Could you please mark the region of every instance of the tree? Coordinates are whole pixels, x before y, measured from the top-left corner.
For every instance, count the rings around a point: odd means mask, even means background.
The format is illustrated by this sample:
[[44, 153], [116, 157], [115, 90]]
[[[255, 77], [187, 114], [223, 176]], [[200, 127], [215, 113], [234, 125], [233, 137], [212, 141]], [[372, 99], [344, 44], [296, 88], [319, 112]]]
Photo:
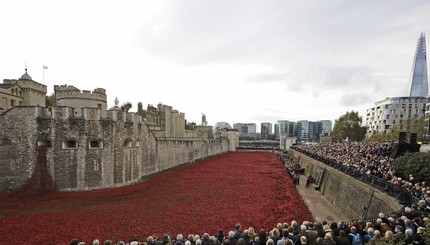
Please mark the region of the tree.
[[332, 134], [332, 139], [335, 141], [341, 141], [346, 139], [347, 137], [349, 141], [362, 141], [365, 137], [367, 129], [365, 126], [361, 126], [362, 122], [362, 117], [358, 116], [358, 112], [350, 111], [352, 112], [348, 112], [335, 120], [335, 125]]
[[396, 173], [400, 176], [404, 178], [409, 178], [409, 174], [412, 174], [416, 181], [427, 181], [430, 177], [430, 152], [417, 152], [415, 153], [407, 153], [400, 157], [395, 160], [395, 167]]
[[122, 104], [120, 108], [121, 108], [121, 110], [128, 112], [132, 107], [132, 106], [131, 102], [126, 102]]
[[387, 141], [398, 140], [399, 136], [399, 132], [397, 130], [393, 130], [391, 131], [386, 133], [384, 132], [374, 132], [367, 138], [365, 139], [368, 141], [376, 141], [383, 142]]
[[407, 133], [407, 135], [410, 135], [410, 133], [417, 133], [417, 140], [422, 142], [425, 138], [426, 134], [426, 129], [427, 123], [424, 116], [423, 116], [419, 118], [409, 118], [401, 121], [400, 127], [402, 128], [399, 130]]
[[54, 106], [56, 104], [55, 101], [55, 94], [53, 93], [50, 95], [45, 97], [45, 103], [46, 105], [44, 106], [49, 107]]

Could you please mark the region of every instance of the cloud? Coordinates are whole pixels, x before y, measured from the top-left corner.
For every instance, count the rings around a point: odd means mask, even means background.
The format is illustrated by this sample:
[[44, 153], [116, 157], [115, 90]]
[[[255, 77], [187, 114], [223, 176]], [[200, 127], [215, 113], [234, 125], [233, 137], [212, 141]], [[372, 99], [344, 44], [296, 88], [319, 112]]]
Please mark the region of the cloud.
[[245, 82], [256, 83], [268, 83], [281, 82], [285, 83], [285, 82], [287, 78], [290, 74], [286, 73], [263, 73], [261, 74], [256, 74], [248, 75], [244, 80]]
[[371, 95], [370, 97], [368, 93], [353, 93], [349, 92], [342, 94], [342, 96], [340, 98], [339, 103], [345, 106], [359, 106], [363, 104], [367, 104], [370, 100], [371, 102]]

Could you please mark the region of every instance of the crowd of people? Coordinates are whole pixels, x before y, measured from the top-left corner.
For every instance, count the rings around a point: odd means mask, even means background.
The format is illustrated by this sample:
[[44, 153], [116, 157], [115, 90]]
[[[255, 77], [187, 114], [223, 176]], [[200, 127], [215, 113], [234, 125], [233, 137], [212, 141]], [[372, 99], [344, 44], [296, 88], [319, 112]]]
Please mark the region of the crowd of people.
[[[235, 228], [225, 233], [221, 228], [217, 235], [205, 233], [201, 235], [191, 234], [185, 237], [181, 234], [177, 234], [174, 240], [169, 234], [165, 234], [160, 238], [153, 236], [148, 236], [144, 242], [136, 239], [127, 242], [121, 241], [115, 243], [110, 240], [102, 242], [96, 239], [89, 244], [100, 245], [108, 245], [114, 244], [121, 245], [225, 245], [351, 245], [376, 244], [380, 241], [389, 244], [412, 244], [421, 245], [428, 244], [423, 234], [430, 226], [430, 188], [426, 182], [416, 182], [412, 175], [406, 180], [396, 176], [391, 153], [395, 142], [378, 143], [374, 142], [344, 142], [342, 143], [300, 145], [301, 149], [314, 155], [321, 156], [346, 166], [354, 168], [364, 174], [372, 175], [392, 182], [399, 186], [407, 189], [416, 197], [416, 201], [399, 212], [390, 214], [380, 213], [378, 217], [372, 221], [353, 220], [349, 222], [342, 221], [329, 223], [325, 221], [319, 222], [305, 221], [301, 224], [295, 221], [280, 223], [269, 231], [263, 229], [256, 231], [252, 226], [242, 230], [241, 224], [236, 224]], [[276, 151], [279, 157], [292, 177], [295, 185], [306, 170], [299, 165], [299, 160], [294, 158], [292, 154]], [[82, 245], [86, 243], [73, 239], [69, 244]]]
[[[392, 214], [388, 216], [382, 213], [379, 214], [379, 218], [372, 222], [366, 222], [358, 220], [354, 220], [348, 223], [342, 222], [315, 222], [305, 221], [301, 224], [295, 221], [279, 223], [269, 231], [262, 229], [257, 231], [252, 227], [242, 229], [241, 224], [236, 224], [235, 228], [225, 233], [221, 228], [217, 234], [213, 235], [206, 233], [200, 235], [194, 234], [190, 234], [186, 237], [181, 234], [177, 234], [174, 240], [169, 234], [165, 234], [160, 238], [149, 235], [145, 241], [140, 241], [137, 239], [127, 242], [121, 241], [114, 243], [110, 240], [105, 240], [103, 243], [96, 239], [89, 244], [98, 245], [110, 245], [114, 244], [121, 245], [230, 245], [302, 245], [306, 244], [313, 245], [353, 245], [376, 244], [380, 241], [390, 244], [405, 244], [426, 245], [426, 239], [423, 234], [426, 228], [430, 226], [430, 220], [428, 217], [428, 211], [410, 210], [406, 209], [401, 214]], [[84, 245], [84, 242], [79, 242], [76, 238], [69, 242], [72, 245]]]
[[[428, 181], [416, 181], [413, 175], [411, 175], [406, 179], [397, 176], [394, 166], [393, 150], [396, 143], [395, 141], [390, 141], [386, 142], [347, 142], [324, 144], [308, 144], [298, 145], [298, 148], [304, 151], [312, 154], [335, 162], [342, 165], [356, 170], [363, 174], [370, 175], [392, 183], [399, 187], [403, 188], [409, 192], [414, 198], [419, 200], [424, 199], [427, 194], [430, 194], [430, 186], [428, 185]], [[430, 198], [426, 201], [430, 203]]]

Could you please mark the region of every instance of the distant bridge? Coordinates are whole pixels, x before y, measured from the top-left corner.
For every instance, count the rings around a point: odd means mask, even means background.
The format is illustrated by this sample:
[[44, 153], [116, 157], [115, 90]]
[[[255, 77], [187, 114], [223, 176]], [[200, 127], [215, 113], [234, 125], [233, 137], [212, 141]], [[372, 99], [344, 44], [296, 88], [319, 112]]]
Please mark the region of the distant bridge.
[[238, 151], [271, 151], [275, 148], [279, 147], [280, 142], [279, 141], [279, 140], [241, 140], [243, 141], [239, 141], [239, 146], [235, 149]]

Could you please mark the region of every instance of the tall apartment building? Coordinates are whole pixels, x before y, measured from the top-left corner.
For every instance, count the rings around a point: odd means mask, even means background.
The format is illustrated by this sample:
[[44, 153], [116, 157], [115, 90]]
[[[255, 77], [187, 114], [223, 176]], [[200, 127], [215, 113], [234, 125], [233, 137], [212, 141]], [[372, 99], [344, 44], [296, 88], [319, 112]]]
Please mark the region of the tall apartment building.
[[368, 128], [367, 134], [370, 135], [377, 132], [389, 133], [392, 130], [398, 129], [399, 130], [403, 130], [405, 120], [410, 119], [417, 119], [424, 116], [426, 111], [427, 97], [394, 97], [392, 98], [387, 98], [381, 101], [375, 103], [375, 106], [367, 110], [366, 119], [366, 124]]

